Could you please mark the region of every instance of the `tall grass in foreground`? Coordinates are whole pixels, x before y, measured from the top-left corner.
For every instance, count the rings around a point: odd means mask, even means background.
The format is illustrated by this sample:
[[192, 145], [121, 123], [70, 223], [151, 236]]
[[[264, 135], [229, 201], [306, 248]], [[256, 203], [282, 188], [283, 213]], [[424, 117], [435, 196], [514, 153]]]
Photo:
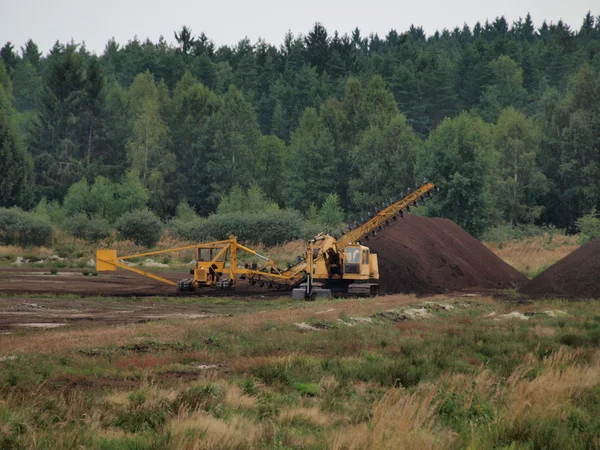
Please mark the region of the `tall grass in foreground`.
[[[595, 449], [600, 443], [600, 307], [592, 301], [573, 304], [555, 301], [517, 307], [532, 316], [529, 320], [503, 320], [498, 317], [517, 306], [481, 297], [464, 300], [435, 297], [430, 302], [455, 302], [453, 311], [431, 309], [436, 316], [430, 320], [397, 322], [375, 319], [371, 324], [348, 326], [352, 317], [376, 316], [378, 311], [410, 307], [422, 301], [406, 295], [293, 305], [288, 309], [268, 310], [262, 303], [252, 313], [201, 320], [153, 322], [134, 326], [73, 329], [0, 336], [0, 356], [19, 355], [0, 362], [0, 449], [9, 449], [211, 449], [230, 448], [323, 449], [476, 449], [499, 448], [522, 449]], [[324, 327], [315, 331], [301, 331], [293, 324], [303, 321]], [[544, 310], [566, 309], [562, 315], [548, 315]], [[204, 364], [220, 364], [215, 370], [198, 369]]]
[[388, 388], [374, 404], [369, 419], [355, 423], [326, 406], [323, 399], [306, 397], [292, 401], [279, 399], [276, 413], [263, 407], [276, 392], [262, 388], [260, 395], [247, 395], [234, 383], [198, 384], [182, 389], [163, 389], [153, 385], [132, 392], [88, 395], [76, 391], [54, 397], [41, 393], [26, 395], [11, 390], [0, 403], [0, 449], [34, 448], [171, 449], [331, 448], [341, 450], [375, 449], [404, 449], [493, 448], [503, 444], [513, 448], [543, 448], [552, 449], [596, 447], [600, 443], [595, 436], [598, 419], [595, 415], [600, 408], [597, 397], [591, 396], [600, 382], [600, 351], [593, 352], [591, 364], [577, 364], [583, 355], [579, 350], [563, 348], [542, 360], [534, 375], [530, 364], [538, 359], [533, 353], [505, 380], [486, 370], [469, 374], [445, 374], [434, 382], [422, 383], [414, 389]]

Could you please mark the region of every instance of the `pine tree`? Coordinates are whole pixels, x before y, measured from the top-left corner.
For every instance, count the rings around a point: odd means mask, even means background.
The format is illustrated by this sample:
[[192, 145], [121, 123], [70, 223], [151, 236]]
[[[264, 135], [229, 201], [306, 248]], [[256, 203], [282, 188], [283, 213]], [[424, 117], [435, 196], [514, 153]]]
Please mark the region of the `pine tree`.
[[71, 45], [64, 47], [57, 43], [48, 59], [40, 101], [39, 117], [39, 127], [36, 140], [32, 149], [35, 164], [36, 182], [40, 190], [39, 194], [50, 200], [62, 198], [71, 184], [82, 176], [85, 142], [82, 131], [83, 117], [85, 109], [86, 89], [87, 84], [85, 66], [83, 56], [77, 52], [77, 47]]
[[29, 111], [33, 111], [37, 109], [38, 103], [41, 93], [41, 88], [42, 80], [38, 72], [32, 63], [28, 60], [24, 58], [18, 62], [13, 74], [14, 81], [13, 85], [15, 100], [15, 106], [19, 112]]
[[[0, 162], [0, 206], [5, 207], [17, 206], [27, 208], [32, 207], [33, 197], [33, 166], [31, 157], [26, 150], [16, 127], [16, 113], [11, 103], [10, 86], [0, 82]], [[1, 73], [6, 74], [4, 65], [0, 62], [0, 79], [2, 79]]]
[[329, 47], [329, 40], [327, 31], [321, 23], [316, 22], [313, 27], [313, 28], [308, 34], [305, 39], [306, 51], [307, 59], [311, 66], [316, 67], [319, 74], [321, 74], [325, 69], [330, 56]]
[[255, 163], [255, 159], [258, 148], [260, 133], [255, 113], [252, 107], [239, 90], [232, 85], [223, 97], [223, 104], [210, 123], [210, 134], [212, 138], [211, 146], [214, 153], [208, 157], [205, 162], [207, 174], [212, 180], [214, 192], [213, 202], [221, 195], [227, 192], [232, 186], [237, 184], [244, 188], [252, 184]]
[[14, 47], [9, 40], [0, 50], [0, 59], [3, 63], [8, 74], [11, 75], [15, 68], [18, 62], [18, 57], [14, 50]]
[[175, 32], [174, 35], [176, 40], [180, 46], [179, 50], [185, 56], [189, 55], [192, 49], [195, 45], [195, 39], [190, 28], [184, 25], [179, 33]]
[[29, 62], [36, 70], [40, 68], [41, 54], [37, 45], [30, 39], [26, 42], [25, 47], [21, 47], [22, 57], [23, 60]]

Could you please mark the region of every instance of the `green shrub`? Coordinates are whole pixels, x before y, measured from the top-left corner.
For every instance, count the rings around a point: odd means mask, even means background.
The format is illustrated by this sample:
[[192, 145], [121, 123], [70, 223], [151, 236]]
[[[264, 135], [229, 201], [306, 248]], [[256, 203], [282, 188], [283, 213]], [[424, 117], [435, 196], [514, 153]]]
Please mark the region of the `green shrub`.
[[149, 198], [149, 193], [140, 180], [138, 174], [134, 171], [130, 171], [123, 178], [120, 183], [115, 183], [101, 176], [96, 177], [92, 185], [85, 178], [71, 185], [63, 201], [63, 209], [67, 216], [72, 216], [78, 213], [85, 213], [90, 216], [98, 216], [112, 223], [125, 213], [144, 208]]
[[131, 240], [138, 245], [147, 247], [151, 247], [155, 245], [161, 237], [163, 229], [163, 225], [158, 216], [147, 210], [139, 210], [128, 213], [126, 213], [116, 222], [116, 228], [119, 233], [119, 238]]
[[75, 237], [83, 239], [92, 242], [97, 242], [110, 236], [111, 230], [109, 223], [105, 219], [98, 217], [89, 218], [86, 213], [81, 212], [75, 214], [65, 221], [65, 228]]
[[50, 221], [53, 225], [59, 225], [63, 223], [66, 219], [66, 211], [62, 206], [59, 201], [55, 200], [49, 203], [44, 196], [38, 204], [32, 211], [35, 215], [44, 217]]
[[232, 234], [236, 235], [240, 240], [258, 243], [260, 242], [268, 246], [278, 245], [300, 237], [302, 220], [300, 214], [295, 211], [281, 211], [262, 212], [254, 214], [244, 213], [236, 213], [213, 215], [207, 218], [199, 218], [191, 221], [175, 220], [170, 223], [175, 235], [179, 238], [196, 242], [226, 239]]
[[320, 232], [325, 232], [331, 234], [338, 234], [344, 226], [344, 218], [345, 214], [340, 205], [340, 197], [336, 194], [329, 194], [324, 201], [320, 208], [313, 204], [311, 204], [307, 213], [307, 223], [303, 227], [311, 230], [302, 237], [305, 239], [310, 239]]
[[596, 237], [600, 236], [600, 219], [598, 216], [595, 207], [590, 213], [583, 216], [576, 221], [576, 227], [580, 234], [580, 243], [583, 244], [595, 238]]
[[244, 213], [248, 214], [280, 211], [277, 203], [268, 198], [258, 185], [252, 185], [245, 191], [238, 186], [234, 186], [228, 195], [223, 195], [217, 209], [217, 214], [224, 215], [234, 213]]
[[279, 364], [268, 364], [260, 366], [254, 368], [252, 372], [254, 376], [255, 376], [262, 381], [267, 385], [280, 384], [287, 386], [291, 385], [291, 380], [289, 375], [286, 370], [286, 368]]
[[48, 243], [52, 235], [53, 230], [47, 218], [29, 212], [25, 212], [18, 208], [0, 208], [0, 243], [8, 245], [33, 246], [40, 246]]
[[344, 222], [344, 212], [340, 205], [340, 197], [336, 194], [329, 194], [323, 203], [319, 212], [319, 216], [320, 222], [324, 224], [332, 233], [337, 233], [339, 225]]
[[170, 412], [167, 404], [161, 404], [151, 407], [136, 407], [132, 405], [128, 408], [118, 412], [114, 421], [114, 425], [129, 433], [134, 433], [152, 431], [157, 431], [165, 424]]
[[301, 224], [300, 230], [300, 239], [304, 240], [308, 240], [312, 239], [321, 232], [325, 232], [327, 227], [320, 223], [305, 222]]
[[204, 385], [194, 386], [178, 394], [178, 395], [172, 404], [173, 411], [177, 411], [182, 407], [190, 410], [194, 410], [201, 408], [207, 411], [211, 411], [222, 403], [226, 394], [216, 385], [208, 383]]
[[526, 238], [540, 236], [547, 233], [551, 235], [562, 233], [562, 231], [552, 226], [539, 226], [531, 224], [522, 224], [516, 225], [504, 224], [489, 229], [484, 232], [482, 238], [483, 241], [500, 243], [512, 240], [521, 240]]

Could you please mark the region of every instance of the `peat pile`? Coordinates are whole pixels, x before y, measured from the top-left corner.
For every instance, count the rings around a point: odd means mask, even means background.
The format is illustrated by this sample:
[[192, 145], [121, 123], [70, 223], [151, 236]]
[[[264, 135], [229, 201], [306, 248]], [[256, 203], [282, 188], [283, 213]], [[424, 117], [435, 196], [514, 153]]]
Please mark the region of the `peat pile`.
[[533, 297], [555, 297], [578, 298], [600, 298], [600, 238], [596, 238], [576, 250], [547, 269], [521, 288], [520, 292]]
[[498, 257], [476, 239], [453, 222], [447, 219], [419, 217], [407, 214], [395, 224], [367, 241], [366, 245], [379, 257], [380, 293], [413, 293], [422, 294], [439, 293], [474, 288], [498, 289], [515, 287], [527, 281], [526, 277]]

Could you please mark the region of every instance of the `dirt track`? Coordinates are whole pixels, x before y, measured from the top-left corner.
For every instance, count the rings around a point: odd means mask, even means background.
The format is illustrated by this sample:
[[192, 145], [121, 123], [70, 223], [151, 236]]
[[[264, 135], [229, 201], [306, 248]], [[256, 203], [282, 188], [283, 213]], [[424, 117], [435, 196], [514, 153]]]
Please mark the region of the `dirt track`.
[[149, 298], [143, 301], [128, 299], [80, 298], [42, 297], [29, 296], [25, 297], [11, 295], [0, 299], [0, 334], [11, 334], [17, 330], [54, 328], [71, 326], [120, 325], [153, 321], [174, 318], [195, 319], [215, 316], [209, 305], [189, 304], [179, 302], [153, 301]]
[[[241, 281], [236, 290], [225, 290], [213, 289], [199, 290], [193, 293], [184, 293], [178, 292], [176, 287], [165, 284], [147, 277], [121, 270], [114, 272], [101, 272], [94, 276], [90, 275], [84, 276], [79, 269], [60, 269], [56, 275], [50, 274], [50, 269], [45, 269], [22, 267], [24, 268], [0, 268], [0, 294], [73, 294], [81, 296], [115, 296], [119, 297], [172, 296], [221, 296], [252, 297], [279, 296], [283, 293], [256, 287], [252, 287]], [[163, 271], [155, 273], [163, 277], [174, 281], [178, 281], [189, 276], [185, 271]]]
[[[94, 295], [162, 295], [171, 294], [177, 290], [173, 287], [148, 278], [124, 271], [110, 272], [101, 272], [97, 276], [83, 275], [79, 269], [60, 269], [56, 275], [50, 274], [50, 269], [43, 269], [25, 267], [21, 268], [6, 268], [0, 269], [0, 293], [21, 294], [25, 293], [34, 294], [76, 294], [85, 296]], [[185, 278], [185, 274], [174, 272], [165, 272], [159, 274], [174, 281]]]
[[[138, 323], [173, 318], [198, 318], [215, 316], [214, 305], [201, 299], [208, 297], [236, 296], [251, 299], [282, 296], [286, 293], [253, 288], [241, 283], [236, 291], [208, 289], [190, 293], [178, 293], [176, 288], [142, 276], [124, 271], [100, 273], [96, 276], [85, 276], [75, 269], [62, 269], [55, 275], [50, 274], [49, 269], [23, 267], [23, 268], [0, 268], [0, 333], [11, 333], [16, 330], [60, 327], [77, 325], [84, 326]], [[176, 281], [186, 276], [184, 272], [160, 272], [161, 276]], [[172, 300], [153, 297], [180, 297]], [[135, 297], [144, 297], [142, 302]]]

